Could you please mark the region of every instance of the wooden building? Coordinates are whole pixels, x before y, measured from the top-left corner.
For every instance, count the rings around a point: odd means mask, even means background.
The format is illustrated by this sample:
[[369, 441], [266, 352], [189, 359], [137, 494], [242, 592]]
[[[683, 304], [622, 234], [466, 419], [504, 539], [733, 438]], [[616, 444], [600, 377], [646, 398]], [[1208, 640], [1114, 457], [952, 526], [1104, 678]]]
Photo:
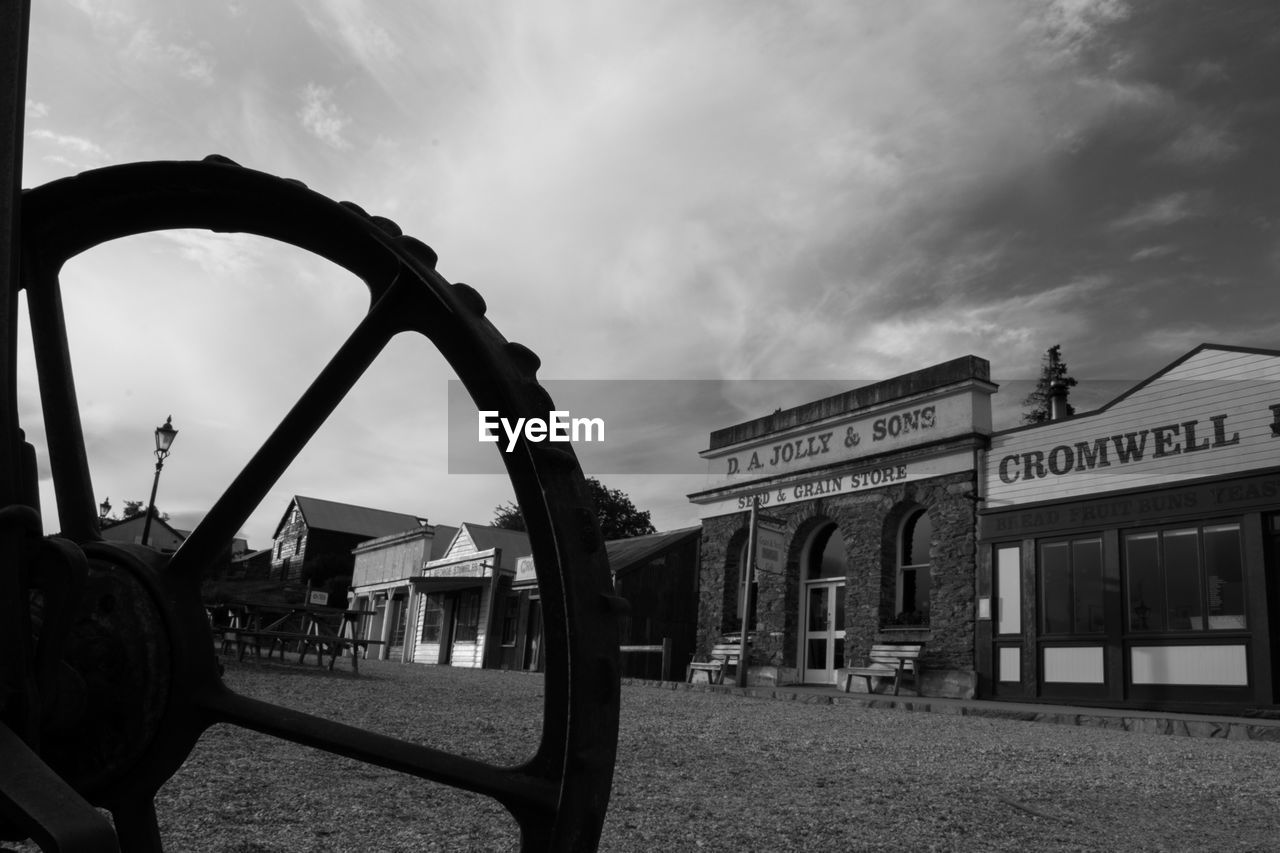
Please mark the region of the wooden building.
[[[661, 651], [633, 652], [623, 655], [622, 670], [624, 676], [662, 680], [679, 680], [693, 655], [696, 627], [701, 527], [694, 527], [605, 542], [616, 593], [627, 600], [631, 609], [621, 620], [619, 641], [622, 646], [662, 647], [666, 641], [670, 643], [665, 672]], [[531, 555], [517, 561], [515, 574], [503, 600], [499, 601], [498, 628], [499, 643], [494, 666], [504, 669], [543, 670], [546, 664], [541, 654], [542, 625], [540, 595]]]
[[415, 596], [411, 660], [416, 663], [466, 667], [499, 666], [506, 626], [499, 616], [499, 608], [507, 597], [516, 573], [516, 563], [531, 552], [527, 535], [522, 532], [463, 522], [440, 558], [425, 561], [420, 574], [410, 579]]
[[[100, 531], [104, 540], [140, 544], [146, 519], [144, 513], [120, 520], [106, 520], [101, 522]], [[148, 545], [163, 553], [174, 553], [185, 540], [189, 532], [175, 528], [161, 518], [153, 516], [148, 536]]]
[[981, 692], [991, 697], [1166, 708], [1253, 707], [1277, 703], [1280, 675], [1280, 352], [1204, 344], [1095, 412], [994, 434], [984, 465], [975, 645]]
[[426, 524], [426, 520], [416, 516], [302, 496], [294, 496], [274, 532], [271, 565], [271, 578], [286, 581], [301, 581], [313, 574], [323, 578], [336, 577], [350, 578], [354, 565], [353, 552], [357, 545], [368, 540], [419, 528]]
[[607, 541], [606, 546], [616, 594], [627, 600], [630, 610], [621, 618], [620, 642], [623, 647], [670, 647], [663, 671], [663, 654], [658, 652], [629, 652], [622, 655], [623, 676], [663, 680], [681, 680], [694, 653], [698, 608], [698, 576], [702, 527], [696, 526], [627, 539]]
[[349, 608], [373, 614], [361, 625], [361, 637], [378, 642], [374, 656], [379, 659], [408, 662], [412, 659], [413, 644], [407, 641], [409, 627], [416, 622], [412, 579], [420, 575], [426, 563], [442, 557], [458, 531], [455, 527], [425, 524], [418, 527], [363, 542], [353, 550], [354, 566], [348, 601]]

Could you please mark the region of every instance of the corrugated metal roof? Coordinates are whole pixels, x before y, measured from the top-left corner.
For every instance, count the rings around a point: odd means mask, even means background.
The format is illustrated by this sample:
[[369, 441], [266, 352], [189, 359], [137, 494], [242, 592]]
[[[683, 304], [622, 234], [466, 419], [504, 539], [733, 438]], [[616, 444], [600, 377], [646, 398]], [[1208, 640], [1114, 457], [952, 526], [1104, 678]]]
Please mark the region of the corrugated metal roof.
[[[398, 533], [420, 527], [423, 521], [416, 516], [302, 496], [295, 496], [294, 499], [309, 529], [354, 534], [372, 538]], [[288, 517], [287, 510], [276, 530], [277, 535]]]
[[427, 561], [440, 559], [444, 556], [457, 533], [459, 528], [447, 525], [435, 525], [433, 538], [431, 542], [430, 553], [425, 557]]
[[617, 573], [644, 562], [656, 553], [674, 545], [686, 538], [698, 536], [703, 528], [696, 526], [687, 528], [606, 542], [606, 550], [611, 571]]
[[528, 536], [526, 532], [470, 523], [463, 523], [478, 551], [485, 551], [496, 548], [501, 549], [504, 565], [513, 566], [517, 558], [531, 554]]

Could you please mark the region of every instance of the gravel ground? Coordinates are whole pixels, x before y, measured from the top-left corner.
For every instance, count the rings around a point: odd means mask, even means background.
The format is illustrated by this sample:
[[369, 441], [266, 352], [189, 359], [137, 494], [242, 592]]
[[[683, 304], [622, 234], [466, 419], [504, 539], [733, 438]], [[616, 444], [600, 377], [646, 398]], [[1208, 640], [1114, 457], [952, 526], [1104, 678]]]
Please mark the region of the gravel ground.
[[[614, 786], [601, 851], [927, 851], [1211, 851], [1280, 849], [1280, 744], [1191, 738], [837, 705], [804, 704], [713, 693], [627, 685]], [[167, 850], [194, 853], [282, 853], [286, 851], [497, 851], [518, 849], [515, 823], [493, 801], [221, 725], [207, 732], [185, 767], [163, 788], [157, 803]], [[517, 762], [531, 751], [539, 730], [543, 681], [539, 675], [367, 663], [359, 677], [296, 666], [231, 662], [225, 678], [235, 690], [397, 736], [497, 762]]]

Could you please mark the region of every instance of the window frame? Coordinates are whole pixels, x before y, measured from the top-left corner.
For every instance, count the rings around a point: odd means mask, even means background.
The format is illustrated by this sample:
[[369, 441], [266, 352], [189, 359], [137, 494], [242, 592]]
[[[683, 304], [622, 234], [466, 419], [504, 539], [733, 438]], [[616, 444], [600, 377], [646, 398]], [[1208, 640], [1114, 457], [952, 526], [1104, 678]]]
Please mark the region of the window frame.
[[[1125, 635], [1140, 638], [1170, 634], [1195, 637], [1249, 631], [1249, 598], [1247, 560], [1245, 555], [1244, 526], [1242, 519], [1236, 517], [1225, 519], [1198, 520], [1181, 523], [1137, 528], [1121, 532], [1120, 542]], [[1195, 538], [1197, 612], [1186, 617], [1190, 625], [1171, 626], [1169, 595], [1169, 576], [1170, 560], [1166, 555], [1167, 540], [1174, 536], [1185, 535], [1194, 532]], [[1210, 578], [1213, 571], [1207, 547], [1206, 532], [1220, 532], [1233, 529], [1236, 563], [1234, 577], [1239, 579], [1238, 612], [1212, 614], [1215, 591], [1210, 588]], [[1154, 578], [1160, 583], [1158, 619], [1149, 627], [1135, 627], [1132, 588], [1135, 576], [1130, 544], [1143, 539], [1153, 539], [1156, 545]], [[1215, 618], [1236, 620], [1238, 624], [1211, 624]], [[1223, 602], [1219, 591], [1216, 600]]]
[[[919, 507], [907, 513], [901, 521], [896, 539], [894, 606], [894, 622], [898, 622], [909, 614], [917, 614], [915, 599], [919, 596], [919, 579], [922, 571], [926, 581], [923, 617], [911, 623], [927, 626], [931, 623], [932, 553], [934, 526], [927, 507]], [[921, 518], [928, 520], [930, 535], [927, 561], [907, 563], [908, 556], [915, 558], [912, 541], [915, 536], [916, 526]], [[905, 609], [907, 585], [905, 576], [909, 572], [913, 575], [913, 598], [911, 611]]]
[[[1036, 598], [1037, 634], [1046, 638], [1088, 637], [1097, 638], [1107, 635], [1106, 613], [1105, 546], [1101, 532], [1040, 539], [1035, 542]], [[1046, 571], [1046, 548], [1066, 547], [1067, 557], [1067, 594], [1064, 599], [1068, 606], [1066, 630], [1051, 630], [1047, 601], [1050, 588]], [[1096, 544], [1096, 604], [1099, 608], [1098, 627], [1091, 630], [1079, 630], [1080, 620], [1079, 607], [1083, 603], [1080, 588], [1082, 579], [1077, 569], [1077, 546]]]

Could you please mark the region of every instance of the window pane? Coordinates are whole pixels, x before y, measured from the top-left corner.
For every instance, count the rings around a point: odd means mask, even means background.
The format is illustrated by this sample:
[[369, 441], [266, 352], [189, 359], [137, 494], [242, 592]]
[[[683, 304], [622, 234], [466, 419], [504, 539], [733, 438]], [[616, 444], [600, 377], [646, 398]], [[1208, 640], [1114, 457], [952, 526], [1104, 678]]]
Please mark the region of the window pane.
[[1169, 630], [1201, 630], [1205, 628], [1201, 603], [1199, 544], [1198, 530], [1193, 529], [1185, 530], [1165, 531], [1162, 536], [1168, 620], [1167, 625]]
[[1004, 546], [997, 549], [995, 558], [997, 599], [996, 608], [997, 634], [1021, 634], [1020, 561], [1020, 550], [1018, 546]]
[[827, 669], [827, 659], [828, 641], [824, 639], [813, 639], [808, 641], [808, 658], [806, 664], [807, 668], [812, 669]]
[[1042, 631], [1047, 634], [1068, 633], [1072, 630], [1072, 603], [1070, 565], [1070, 555], [1067, 543], [1050, 543], [1041, 546]]
[[904, 534], [902, 565], [913, 565], [926, 564], [930, 562], [930, 556], [932, 533], [932, 524], [926, 512], [921, 512], [907, 524]]
[[478, 591], [468, 591], [460, 594], [458, 601], [454, 633], [454, 641], [471, 642], [476, 641], [478, 636], [479, 612], [479, 605], [480, 597]]
[[1231, 524], [1204, 527], [1204, 553], [1208, 587], [1207, 592], [1208, 620], [1210, 629], [1242, 629], [1247, 628], [1245, 614], [1245, 598], [1239, 525]]
[[815, 586], [809, 590], [808, 625], [808, 631], [827, 631], [827, 598], [828, 588], [824, 586]]
[[837, 528], [832, 527], [829, 532], [829, 536], [822, 550], [819, 564], [813, 567], [811, 578], [840, 578], [846, 576], [846, 555], [842, 536]]
[[1074, 590], [1074, 632], [1079, 633], [1099, 633], [1105, 631], [1102, 573], [1102, 540], [1086, 540], [1072, 543]]
[[423, 617], [422, 642], [435, 643], [440, 642], [443, 613], [443, 604], [440, 596], [436, 594], [429, 594], [424, 597], [422, 609]]
[[1125, 541], [1128, 594], [1127, 605], [1130, 631], [1162, 630], [1164, 626], [1164, 588], [1161, 578], [1159, 562], [1159, 541], [1156, 533], [1127, 536]]
[[913, 570], [914, 576], [914, 593], [911, 604], [915, 613], [919, 615], [923, 621], [928, 621], [930, 609], [930, 566], [922, 566]]

